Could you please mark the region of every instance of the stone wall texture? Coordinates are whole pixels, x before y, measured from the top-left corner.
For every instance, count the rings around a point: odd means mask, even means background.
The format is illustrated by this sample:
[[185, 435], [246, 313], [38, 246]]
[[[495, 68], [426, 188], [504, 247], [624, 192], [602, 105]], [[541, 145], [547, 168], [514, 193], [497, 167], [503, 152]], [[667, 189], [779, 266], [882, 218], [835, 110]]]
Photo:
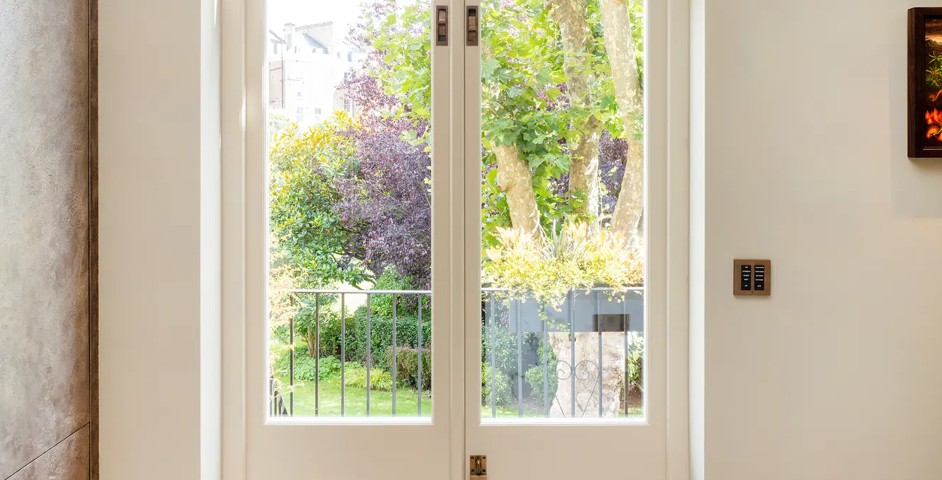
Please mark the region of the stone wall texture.
[[93, 183], [89, 174], [93, 158], [90, 88], [93, 84], [90, 0], [0, 0], [0, 480], [89, 479], [90, 439], [93, 418], [90, 358], [90, 322], [94, 283], [90, 263], [90, 205]]

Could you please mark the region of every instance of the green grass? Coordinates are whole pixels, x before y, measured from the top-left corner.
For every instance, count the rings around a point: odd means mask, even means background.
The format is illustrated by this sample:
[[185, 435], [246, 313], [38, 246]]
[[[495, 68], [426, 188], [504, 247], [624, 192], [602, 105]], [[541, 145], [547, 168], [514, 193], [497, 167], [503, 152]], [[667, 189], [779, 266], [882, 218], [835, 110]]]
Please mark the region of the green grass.
[[[341, 416], [341, 387], [340, 374], [322, 379], [319, 383], [319, 416], [324, 417]], [[296, 381], [294, 391], [294, 417], [315, 416], [315, 381]], [[344, 406], [343, 415], [353, 417], [367, 416], [367, 392], [365, 388], [347, 386], [344, 390], [343, 402]], [[417, 394], [415, 389], [399, 387], [396, 393], [396, 416], [417, 416]], [[392, 416], [392, 392], [372, 390], [370, 394], [370, 416]], [[429, 392], [424, 391], [421, 400], [421, 417], [430, 417], [432, 404]], [[286, 407], [289, 402], [287, 378], [279, 378], [283, 385]]]
[[[340, 372], [319, 380], [319, 412], [317, 416], [324, 417], [363, 417], [367, 416], [367, 393], [365, 388], [352, 386], [348, 384], [344, 390], [344, 411], [341, 415], [341, 385]], [[295, 380], [293, 404], [295, 417], [315, 417], [315, 382], [311, 380]], [[415, 388], [399, 386], [396, 392], [396, 416], [417, 417], [417, 394]], [[392, 392], [372, 389], [370, 393], [370, 409], [369, 416], [392, 416]], [[524, 398], [522, 418], [546, 418], [542, 398]], [[509, 419], [521, 417], [516, 401], [510, 405], [497, 405], [496, 410], [496, 419]], [[426, 390], [421, 395], [421, 417], [430, 418], [432, 410], [432, 401], [430, 392]], [[280, 383], [286, 408], [290, 405], [288, 376], [284, 374], [275, 374]], [[481, 407], [481, 416], [485, 419], [494, 418], [490, 404], [485, 399]], [[643, 409], [632, 406], [628, 413], [628, 418], [637, 418], [643, 416]], [[275, 345], [276, 353], [286, 348], [282, 345]], [[297, 347], [305, 346], [302, 341], [298, 340]]]
[[[482, 405], [481, 412], [482, 418], [487, 419], [495, 418], [508, 420], [514, 418], [548, 418], [548, 415], [544, 412], [542, 399], [538, 400], [534, 399], [526, 399], [524, 402], [522, 415], [516, 403], [510, 406], [502, 406], [498, 405], [496, 408], [496, 417], [492, 416], [494, 412], [490, 404]], [[643, 409], [639, 407], [629, 407], [627, 418], [638, 418], [643, 417]], [[621, 414], [618, 418], [624, 418], [625, 414]], [[586, 417], [593, 418], [591, 414], [587, 414]], [[566, 410], [566, 416], [570, 412]], [[559, 408], [554, 406], [553, 408]]]
[[[321, 380], [319, 384], [319, 417], [341, 417], [341, 397], [340, 378], [339, 374]], [[294, 390], [294, 417], [315, 417], [315, 386], [313, 381], [297, 381]], [[366, 402], [366, 389], [347, 386], [344, 392], [344, 416], [353, 417], [367, 417]], [[396, 416], [411, 417], [417, 416], [417, 394], [414, 388], [399, 387], [396, 393]], [[388, 391], [374, 391], [370, 391], [370, 416], [392, 416], [392, 393]], [[523, 418], [542, 418], [546, 416], [542, 409], [542, 403], [524, 402]], [[497, 418], [511, 419], [519, 416], [517, 405], [511, 406], [497, 406]], [[421, 400], [423, 418], [431, 417], [432, 403], [429, 392], [424, 391]], [[481, 410], [482, 418], [491, 418], [492, 412], [490, 405], [482, 405]], [[644, 414], [640, 408], [630, 408], [628, 417], [639, 417]], [[286, 408], [289, 402], [287, 383], [287, 378], [279, 377], [284, 386]]]

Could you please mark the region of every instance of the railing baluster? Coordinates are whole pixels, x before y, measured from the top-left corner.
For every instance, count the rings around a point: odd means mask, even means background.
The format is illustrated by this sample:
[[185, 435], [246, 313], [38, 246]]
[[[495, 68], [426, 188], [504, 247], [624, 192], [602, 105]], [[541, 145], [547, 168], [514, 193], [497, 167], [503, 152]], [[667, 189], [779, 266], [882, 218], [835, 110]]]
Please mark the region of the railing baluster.
[[569, 323], [570, 333], [570, 366], [571, 370], [570, 374], [571, 406], [571, 417], [574, 418], [576, 414], [576, 365], [575, 342], [574, 307], [575, 298], [573, 293], [571, 290], [567, 295], [568, 297], [569, 305], [567, 309], [567, 315]]
[[490, 324], [488, 332], [490, 336], [490, 344], [488, 347], [491, 364], [490, 377], [491, 381], [490, 394], [490, 399], [492, 414], [492, 418], [497, 418], [496, 397], [496, 390], [497, 386], [496, 381], [497, 366], [496, 361], [497, 329], [495, 313], [495, 296], [491, 292], [489, 305], [490, 317]]
[[341, 366], [341, 416], [345, 416], [345, 322], [345, 294], [341, 292], [341, 356], [340, 360]]
[[420, 294], [418, 297], [418, 330], [417, 335], [418, 339], [417, 354], [417, 416], [422, 416], [422, 407], [421, 403], [422, 395], [422, 347], [423, 338], [422, 327], [423, 296]]
[[[294, 416], [294, 364], [295, 358], [294, 353], [294, 342], [295, 316], [296, 312], [292, 312], [289, 318], [289, 386], [289, 416]], [[290, 296], [290, 305], [294, 308], [296, 297], [292, 293]]]
[[392, 395], [392, 415], [396, 416], [397, 378], [398, 367], [397, 358], [397, 295], [392, 293], [392, 377], [392, 385], [391, 389]]
[[[604, 414], [603, 407], [603, 338], [601, 324], [597, 325], [598, 335], [598, 408], [599, 418], [602, 418]], [[600, 298], [599, 300], [600, 291], [595, 291], [595, 314], [597, 319], [600, 312]]]
[[624, 388], [624, 414], [626, 418], [628, 415], [628, 404], [629, 382], [627, 364], [629, 352], [628, 349], [629, 342], [630, 320], [627, 315], [627, 310], [626, 306], [627, 302], [627, 290], [622, 296], [622, 310], [624, 321], [624, 356], [623, 363], [625, 363]]
[[367, 352], [366, 359], [367, 363], [366, 368], [366, 416], [370, 416], [371, 409], [370, 409], [371, 371], [371, 361], [372, 353], [371, 346], [372, 342], [371, 323], [371, 295], [367, 292], [367, 330], [366, 334], [367, 340]]
[[316, 340], [315, 349], [315, 416], [319, 416], [319, 379], [320, 375], [319, 364], [321, 339], [319, 326], [320, 324], [320, 294], [315, 292], [315, 336]]
[[548, 390], [549, 386], [549, 370], [548, 368], [549, 360], [547, 352], [548, 348], [548, 319], [541, 322], [542, 326], [541, 347], [541, 354], [543, 366], [543, 396], [544, 414], [548, 416], [550, 407], [549, 400], [549, 394]]
[[516, 304], [516, 310], [515, 314], [516, 324], [517, 358], [517, 384], [518, 406], [518, 417], [523, 417], [523, 372], [522, 349], [522, 333], [521, 316], [520, 312], [523, 302], [517, 299]]

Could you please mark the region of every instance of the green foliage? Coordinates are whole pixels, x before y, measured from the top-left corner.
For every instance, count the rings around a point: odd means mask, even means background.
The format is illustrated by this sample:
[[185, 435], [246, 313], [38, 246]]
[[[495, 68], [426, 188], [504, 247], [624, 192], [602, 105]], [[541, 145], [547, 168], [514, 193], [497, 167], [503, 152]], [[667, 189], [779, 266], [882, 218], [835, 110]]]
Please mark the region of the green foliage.
[[[585, 200], [583, 192], [559, 191], [553, 185], [570, 171], [569, 145], [580, 132], [579, 126], [585, 125], [589, 117], [602, 115], [600, 110], [572, 106], [565, 91], [566, 76], [563, 69], [563, 52], [558, 40], [560, 32], [544, 3], [539, 0], [525, 0], [506, 2], [491, 0], [482, 6], [484, 24], [489, 26], [482, 33], [482, 138], [485, 149], [482, 159], [485, 171], [483, 192], [484, 206], [482, 210], [483, 242], [486, 247], [495, 245], [498, 229], [510, 226], [509, 214], [506, 198], [497, 183], [499, 174], [493, 150], [496, 146], [515, 145], [532, 171], [532, 184], [543, 229], [548, 231], [578, 210]], [[610, 104], [614, 104], [614, 94], [609, 81], [608, 94]], [[595, 68], [597, 61], [586, 62], [586, 68]]]
[[[356, 285], [369, 277], [360, 264], [345, 258], [342, 254], [346, 236], [340, 216], [333, 208], [340, 198], [335, 186], [335, 182], [354, 161], [355, 146], [350, 138], [339, 134], [353, 125], [343, 112], [339, 112], [325, 123], [302, 132], [296, 125], [291, 125], [274, 137], [270, 151], [270, 224], [272, 235], [283, 255], [283, 262], [291, 267], [293, 275], [301, 286], [319, 287], [338, 280]], [[279, 257], [273, 253], [272, 259]]]
[[[392, 345], [393, 321], [392, 317], [385, 317], [373, 316], [370, 322], [370, 335], [367, 337], [367, 329], [366, 306], [356, 314], [356, 341], [352, 351], [355, 358], [365, 361], [368, 352], [367, 345], [371, 345], [368, 353], [372, 354], [373, 362], [377, 364], [385, 364], [387, 351]], [[396, 330], [396, 345], [414, 348], [418, 347], [418, 334], [419, 328], [417, 315], [409, 313], [397, 316], [395, 324]], [[430, 312], [426, 310], [423, 315], [422, 330], [422, 343], [423, 349], [428, 350], [431, 340], [431, 325]]]
[[367, 378], [369, 378], [369, 386], [370, 390], [383, 391], [391, 391], [392, 383], [391, 375], [386, 370], [371, 368], [368, 377], [367, 373], [367, 369], [359, 363], [351, 362], [346, 365], [344, 373], [344, 384], [348, 387], [367, 389]]
[[[406, 385], [412, 387], [418, 387], [418, 361], [419, 357], [417, 349], [401, 346], [396, 349], [396, 379], [399, 384]], [[427, 348], [423, 348], [422, 355], [422, 390], [430, 390], [431, 386], [431, 353]], [[389, 372], [392, 372], [392, 346], [385, 351], [386, 367]]]
[[[311, 340], [310, 350], [313, 354], [317, 340], [316, 335], [315, 320], [319, 314], [320, 321], [320, 355], [325, 356], [333, 356], [340, 357], [342, 348], [341, 341], [341, 313], [338, 306], [323, 302], [318, 309], [315, 304], [313, 299], [305, 299], [302, 303], [295, 321], [296, 333], [302, 338]], [[356, 319], [347, 311], [343, 328], [345, 336], [346, 348], [346, 361], [357, 359], [355, 346], [357, 340]], [[321, 296], [322, 301], [327, 302], [328, 298]]]
[[[367, 354], [372, 355], [373, 364], [383, 365], [387, 364], [387, 355], [393, 343], [393, 328], [395, 323], [396, 345], [417, 348], [419, 344], [419, 321], [418, 309], [419, 303], [417, 295], [396, 295], [395, 322], [393, 314], [393, 295], [371, 295], [368, 317], [368, 307], [364, 305], [357, 309], [354, 315], [354, 343], [347, 343], [353, 357], [362, 362], [366, 362]], [[374, 285], [373, 290], [412, 290], [411, 279], [407, 277], [400, 277], [393, 269], [387, 268]], [[422, 312], [421, 335], [423, 350], [428, 351], [431, 344], [431, 306], [427, 297], [422, 297]]]
[[363, 40], [367, 47], [379, 53], [380, 62], [372, 62], [367, 65], [367, 73], [378, 80], [387, 94], [399, 101], [399, 110], [391, 113], [397, 116], [415, 121], [428, 122], [431, 117], [431, 47], [428, 14], [430, 7], [428, 0], [418, 0], [400, 5], [394, 0], [378, 0], [373, 6], [373, 11], [365, 12], [361, 18], [364, 27]]
[[[319, 362], [307, 352], [306, 346], [296, 348], [294, 360], [294, 380], [298, 382], [322, 380], [340, 376], [341, 370], [341, 363], [337, 357], [331, 356], [322, 357]], [[345, 386], [366, 389], [367, 368], [358, 362], [346, 362], [343, 373]], [[371, 368], [370, 373], [370, 390], [387, 391], [391, 390], [392, 378], [389, 372], [382, 368]], [[274, 364], [274, 374], [286, 380], [290, 378], [291, 366], [290, 349], [284, 348], [279, 351], [277, 359]]]
[[543, 349], [541, 344], [537, 350], [538, 358], [538, 364], [527, 369], [525, 375], [525, 379], [530, 388], [531, 396], [538, 399], [542, 399], [544, 393], [543, 389], [544, 385], [544, 365], [546, 365], [546, 379], [548, 386], [548, 395], [550, 399], [554, 398], [559, 382], [557, 370], [557, 358], [551, 348]]
[[508, 406], [512, 404], [513, 400], [510, 377], [500, 370], [491, 369], [488, 365], [482, 365], [482, 405], [491, 405], [492, 397], [497, 406]]
[[[482, 363], [486, 364], [489, 368], [493, 367], [502, 372], [509, 377], [516, 377], [518, 371], [517, 362], [517, 348], [515, 335], [506, 323], [497, 321], [483, 332], [482, 341]], [[525, 350], [529, 344], [525, 341], [531, 336], [527, 333], [524, 337]], [[503, 316], [506, 310], [496, 312], [497, 317]]]
[[628, 390], [637, 389], [643, 392], [644, 388], [643, 376], [644, 348], [644, 335], [633, 335], [629, 342], [628, 356], [626, 358], [626, 373]]
[[[390, 266], [385, 269], [380, 276], [377, 277], [371, 289], [376, 290], [414, 290], [414, 281], [412, 277], [399, 274], [395, 267]], [[371, 301], [373, 314], [377, 316], [391, 318], [393, 313], [393, 295], [374, 295]], [[409, 314], [416, 314], [418, 309], [418, 303], [415, 295], [410, 295], [406, 296], [398, 295], [396, 309], [398, 314], [408, 313]], [[423, 299], [423, 309], [427, 310], [429, 307], [428, 297]]]
[[530, 389], [531, 395], [536, 398], [542, 398], [543, 392], [544, 380], [549, 384], [548, 392], [551, 397], [555, 394], [558, 383], [558, 377], [554, 368], [550, 370], [544, 379], [544, 369], [543, 366], [533, 366], [526, 371], [525, 375], [525, 379]]
[[[295, 349], [294, 366], [294, 377], [296, 381], [312, 381], [317, 377], [323, 379], [335, 374], [340, 371], [340, 363], [338, 359], [332, 356], [326, 357], [322, 357], [318, 365], [314, 356], [310, 355], [306, 347], [302, 346]], [[290, 349], [284, 348], [278, 352], [276, 360], [274, 364], [274, 374], [287, 378], [290, 374]]]
[[618, 236], [607, 231], [591, 232], [586, 224], [570, 224], [565, 227], [560, 235], [539, 242], [518, 230], [500, 230], [498, 234], [499, 245], [486, 249], [483, 270], [485, 281], [491, 286], [509, 289], [511, 295], [518, 298], [534, 298], [541, 304], [556, 306], [560, 304], [568, 292], [603, 285], [609, 286], [617, 290], [643, 283], [644, 270], [642, 254]]
[[326, 378], [338, 374], [341, 369], [341, 362], [337, 357], [331, 356], [326, 357], [321, 357], [319, 364], [319, 374], [320, 378]]
[[[604, 35], [598, 1], [589, 0], [586, 13], [591, 35], [588, 56], [575, 64], [587, 79], [591, 92], [589, 104], [575, 105], [567, 92], [560, 30], [543, 0], [485, 0], [482, 4], [482, 24], [487, 25], [482, 31], [482, 129], [484, 182], [482, 217], [484, 247], [499, 245], [498, 230], [511, 226], [506, 197], [498, 185], [493, 147], [514, 144], [519, 150], [532, 171], [532, 182], [543, 230], [557, 234], [566, 222], [590, 220], [576, 214], [586, 200], [584, 192], [570, 192], [557, 187], [570, 172], [570, 147], [590, 122], [598, 122], [614, 138], [624, 138], [626, 129], [618, 115], [608, 56], [604, 48]], [[399, 6], [394, 0], [379, 0], [364, 15], [363, 45], [379, 52], [379, 59], [368, 64], [367, 73], [378, 80], [388, 94], [400, 102], [400, 110], [393, 114], [415, 121], [427, 122], [430, 118], [431, 75], [429, 58], [428, 1], [422, 0]], [[644, 37], [643, 4], [642, 0], [628, 0], [632, 40], [639, 72], [643, 77]], [[639, 121], [634, 125], [638, 137], [643, 123]]]

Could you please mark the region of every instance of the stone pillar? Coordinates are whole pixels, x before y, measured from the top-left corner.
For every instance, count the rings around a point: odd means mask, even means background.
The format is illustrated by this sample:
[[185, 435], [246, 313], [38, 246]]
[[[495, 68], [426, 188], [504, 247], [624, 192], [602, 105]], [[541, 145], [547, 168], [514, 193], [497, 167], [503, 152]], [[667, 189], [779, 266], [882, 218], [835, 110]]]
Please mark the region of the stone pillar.
[[88, 479], [93, 416], [90, 358], [90, 327], [94, 286], [90, 242], [91, 165], [92, 105], [90, 78], [92, 74], [93, 0], [0, 0], [0, 208], [0, 479], [26, 480], [51, 478], [75, 480]]
[[[599, 334], [592, 332], [576, 332], [575, 341], [571, 343], [569, 333], [554, 333], [549, 335], [549, 341], [558, 362], [557, 370], [559, 381], [555, 399], [551, 405], [550, 416], [556, 418], [599, 418], [599, 401], [601, 401], [601, 417], [610, 418], [617, 417], [622, 407], [621, 401], [625, 375], [624, 333], [602, 333], [601, 356], [599, 354]], [[573, 414], [573, 376], [575, 380], [575, 414]], [[601, 392], [599, 390], [599, 362], [601, 357]], [[574, 351], [575, 368], [572, 369]]]

